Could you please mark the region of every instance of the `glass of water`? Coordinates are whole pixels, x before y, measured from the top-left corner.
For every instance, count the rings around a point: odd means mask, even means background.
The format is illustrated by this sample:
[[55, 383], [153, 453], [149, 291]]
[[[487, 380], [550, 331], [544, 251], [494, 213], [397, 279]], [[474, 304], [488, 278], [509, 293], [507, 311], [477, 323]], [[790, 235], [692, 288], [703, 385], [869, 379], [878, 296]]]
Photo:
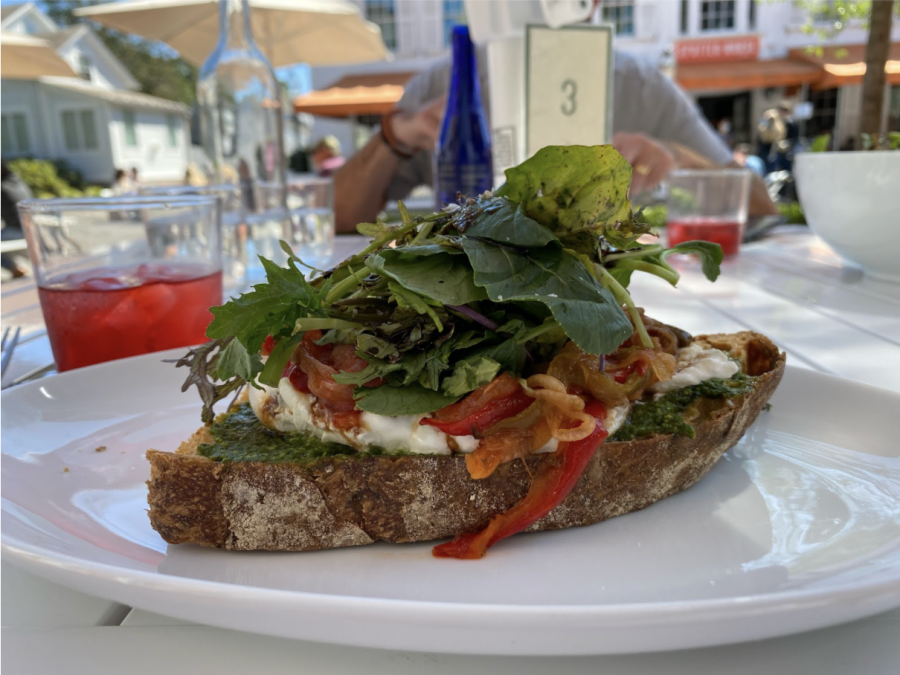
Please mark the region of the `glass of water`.
[[247, 285], [247, 232], [246, 219], [240, 186], [233, 184], [219, 184], [203, 186], [164, 186], [140, 187], [141, 194], [151, 196], [209, 195], [217, 198], [220, 206], [222, 226], [222, 265], [223, 287], [225, 296], [232, 296], [245, 290]]
[[292, 177], [288, 180], [286, 201], [291, 220], [292, 234], [290, 242], [295, 253], [305, 264], [317, 269], [326, 269], [330, 264], [334, 249], [335, 233], [334, 208], [334, 186], [331, 178], [310, 176]]

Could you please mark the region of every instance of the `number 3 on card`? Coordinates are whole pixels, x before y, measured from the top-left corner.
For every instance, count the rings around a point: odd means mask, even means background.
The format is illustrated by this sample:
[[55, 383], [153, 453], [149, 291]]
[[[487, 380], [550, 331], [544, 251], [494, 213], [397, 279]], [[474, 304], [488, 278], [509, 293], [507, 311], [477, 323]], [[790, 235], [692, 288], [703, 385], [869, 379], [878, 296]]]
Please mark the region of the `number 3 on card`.
[[554, 29], [543, 26], [528, 26], [526, 40], [526, 149], [529, 157], [544, 146], [577, 144], [588, 145], [607, 143], [611, 135], [613, 66], [611, 26], [606, 25], [595, 26], [578, 25]]
[[561, 107], [562, 113], [567, 116], [571, 116], [575, 113], [577, 105], [576, 101], [577, 85], [575, 81], [571, 79], [567, 79], [562, 84], [562, 90], [565, 96], [564, 102]]

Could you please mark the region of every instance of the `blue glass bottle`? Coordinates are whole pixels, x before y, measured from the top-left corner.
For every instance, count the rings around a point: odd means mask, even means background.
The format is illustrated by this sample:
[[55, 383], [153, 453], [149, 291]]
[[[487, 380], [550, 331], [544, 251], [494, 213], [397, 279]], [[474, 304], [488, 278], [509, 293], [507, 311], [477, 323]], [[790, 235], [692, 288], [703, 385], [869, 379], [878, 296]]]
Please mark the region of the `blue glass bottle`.
[[446, 109], [434, 157], [434, 179], [436, 208], [440, 209], [449, 203], [456, 203], [458, 192], [469, 197], [474, 197], [491, 188], [493, 180], [491, 142], [488, 124], [482, 101], [474, 48], [467, 26], [454, 26], [452, 34], [452, 66], [450, 87]]

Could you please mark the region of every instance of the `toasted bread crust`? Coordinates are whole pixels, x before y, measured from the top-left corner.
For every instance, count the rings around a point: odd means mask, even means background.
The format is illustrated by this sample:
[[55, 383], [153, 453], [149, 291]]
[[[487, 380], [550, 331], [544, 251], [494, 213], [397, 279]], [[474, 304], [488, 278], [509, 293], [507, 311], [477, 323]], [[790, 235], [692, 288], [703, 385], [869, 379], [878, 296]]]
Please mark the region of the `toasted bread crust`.
[[[361, 456], [322, 459], [308, 465], [250, 462], [218, 463], [196, 454], [197, 445], [209, 441], [208, 429], [202, 428], [173, 454], [150, 449], [146, 454], [152, 466], [149, 487], [150, 521], [167, 543], [192, 543], [235, 550], [270, 550], [301, 551], [367, 544], [381, 540], [399, 543], [436, 539], [482, 529], [491, 517], [509, 508], [526, 495], [532, 475], [549, 456], [539, 455], [500, 466], [490, 477], [476, 481], [469, 477], [463, 456]], [[761, 376], [752, 392], [744, 396], [719, 400], [694, 424], [697, 438], [669, 435], [603, 444], [568, 497], [528, 531], [559, 529], [590, 524], [643, 508], [693, 485], [745, 433], [776, 388], [783, 374], [785, 357], [769, 339], [753, 332], [697, 336], [695, 341], [724, 350], [741, 359], [745, 373]]]

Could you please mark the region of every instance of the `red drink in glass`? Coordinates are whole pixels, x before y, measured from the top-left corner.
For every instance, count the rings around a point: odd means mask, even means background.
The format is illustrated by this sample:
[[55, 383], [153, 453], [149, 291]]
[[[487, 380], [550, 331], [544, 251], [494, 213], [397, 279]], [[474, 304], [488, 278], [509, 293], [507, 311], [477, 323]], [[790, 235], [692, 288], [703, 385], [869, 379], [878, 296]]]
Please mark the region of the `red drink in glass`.
[[670, 247], [687, 241], [698, 240], [720, 244], [725, 255], [734, 255], [738, 253], [742, 236], [742, 229], [740, 221], [711, 217], [691, 217], [689, 218], [679, 218], [667, 221], [666, 230]]
[[206, 342], [205, 332], [213, 317], [208, 308], [222, 303], [222, 271], [210, 272], [207, 266], [185, 264], [148, 263], [137, 265], [99, 268], [58, 277], [38, 289], [54, 357], [60, 372], [105, 361]]

